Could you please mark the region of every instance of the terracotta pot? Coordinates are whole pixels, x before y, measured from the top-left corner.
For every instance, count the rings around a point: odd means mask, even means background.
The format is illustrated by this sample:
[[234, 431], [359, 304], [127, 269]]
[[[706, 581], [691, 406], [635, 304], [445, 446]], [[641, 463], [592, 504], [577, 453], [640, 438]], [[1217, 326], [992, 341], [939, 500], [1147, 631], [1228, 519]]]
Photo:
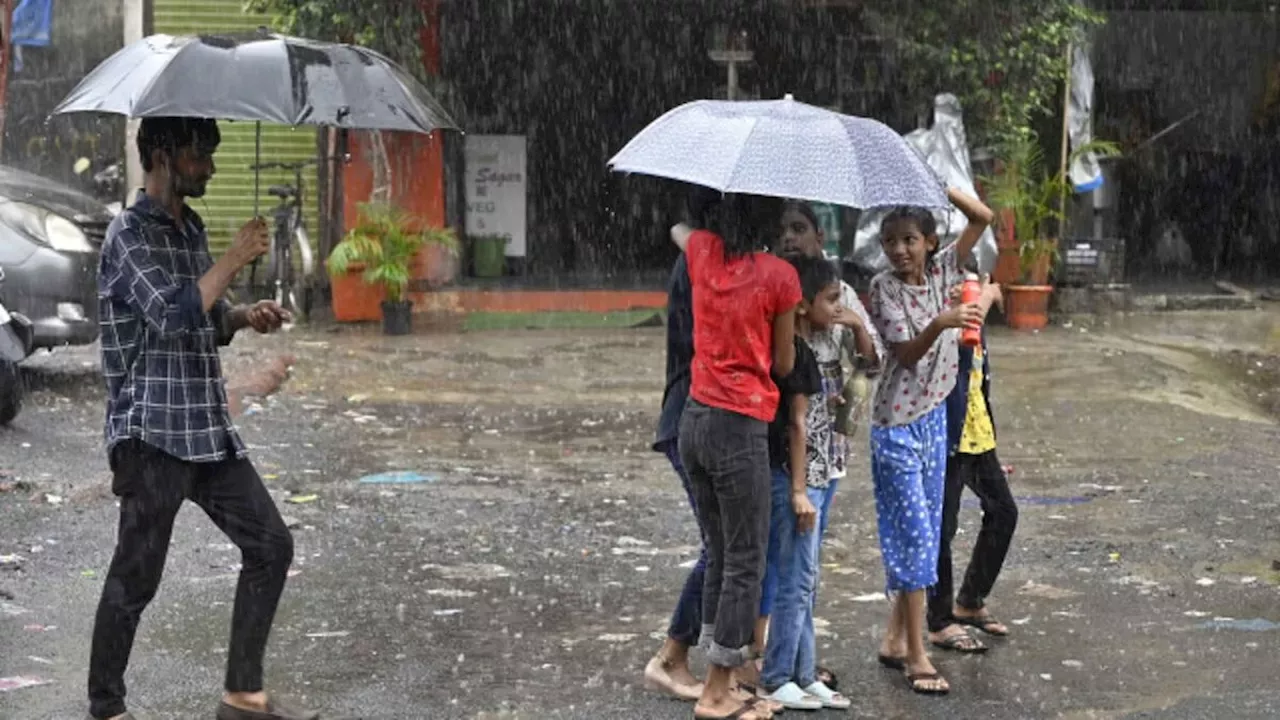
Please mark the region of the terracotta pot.
[[1053, 290], [1052, 286], [1044, 285], [1010, 285], [1004, 289], [1005, 301], [1005, 309], [1008, 325], [1012, 328], [1022, 330], [1037, 330], [1045, 328], [1048, 323], [1048, 312], [1049, 300]]
[[342, 322], [358, 322], [377, 321], [382, 318], [381, 304], [385, 298], [385, 292], [382, 286], [370, 286], [363, 281], [364, 265], [356, 263], [349, 266], [347, 273], [340, 275], [331, 275], [332, 307], [335, 320]]

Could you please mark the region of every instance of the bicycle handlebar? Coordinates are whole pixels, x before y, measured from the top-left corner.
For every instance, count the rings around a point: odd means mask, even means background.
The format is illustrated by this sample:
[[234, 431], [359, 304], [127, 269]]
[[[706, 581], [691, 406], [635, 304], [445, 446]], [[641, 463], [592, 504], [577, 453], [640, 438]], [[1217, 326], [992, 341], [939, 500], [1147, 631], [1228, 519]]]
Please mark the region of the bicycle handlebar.
[[319, 164], [319, 159], [314, 158], [292, 162], [268, 162], [252, 164], [249, 167], [250, 170], [259, 170], [280, 169], [294, 171], [300, 170], [308, 166]]

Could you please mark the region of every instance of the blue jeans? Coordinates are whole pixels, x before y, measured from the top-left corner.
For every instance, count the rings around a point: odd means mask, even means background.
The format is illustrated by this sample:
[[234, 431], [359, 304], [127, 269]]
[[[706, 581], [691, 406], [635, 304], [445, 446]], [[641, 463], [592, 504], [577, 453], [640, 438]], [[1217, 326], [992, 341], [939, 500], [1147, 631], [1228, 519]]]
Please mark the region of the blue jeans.
[[[698, 646], [702, 627], [702, 600], [707, 558], [706, 553], [705, 532], [699, 519], [700, 551], [698, 559], [688, 575], [671, 619], [667, 637], [688, 647]], [[698, 517], [689, 479], [683, 467], [676, 440], [671, 440], [662, 444], [662, 449], [681, 481], [696, 520]]]
[[828, 523], [824, 512], [830, 508], [835, 486], [834, 482], [826, 489], [807, 488], [808, 499], [819, 512], [816, 529], [804, 534], [798, 534], [791, 502], [791, 479], [786, 471], [774, 470], [772, 487], [771, 535], [776, 535], [776, 565], [772, 569], [776, 585], [761, 685], [772, 691], [792, 680], [804, 688], [816, 681], [816, 638], [813, 624], [816, 592], [819, 578], [819, 553], [823, 532]]

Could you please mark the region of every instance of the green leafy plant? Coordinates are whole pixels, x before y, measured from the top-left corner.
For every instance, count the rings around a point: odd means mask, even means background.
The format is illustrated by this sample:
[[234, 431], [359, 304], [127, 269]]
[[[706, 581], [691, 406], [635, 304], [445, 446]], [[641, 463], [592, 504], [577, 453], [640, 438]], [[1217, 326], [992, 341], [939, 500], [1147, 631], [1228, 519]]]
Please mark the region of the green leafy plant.
[[414, 217], [386, 203], [370, 203], [360, 205], [360, 217], [358, 223], [333, 250], [325, 264], [331, 275], [343, 275], [358, 265], [363, 267], [363, 279], [367, 284], [384, 286], [387, 301], [394, 303], [402, 301], [410, 279], [410, 267], [414, 258], [424, 245], [431, 244], [443, 245], [452, 252], [457, 253], [458, 243], [455, 231], [451, 228], [430, 227], [421, 231], [413, 230]]
[[[1058, 258], [1058, 241], [1064, 217], [1063, 210], [1064, 200], [1072, 190], [1068, 176], [1045, 169], [1043, 151], [1035, 134], [1018, 134], [1011, 137], [1003, 144], [1000, 155], [1002, 168], [995, 176], [981, 178], [987, 188], [988, 198], [995, 209], [1010, 211], [1013, 221], [1012, 231], [1018, 243], [1023, 279], [1028, 279], [1048, 259], [1050, 267]], [[1078, 147], [1070, 156], [1069, 162], [1086, 153], [1093, 153], [1105, 157], [1119, 154], [1118, 145], [1108, 141], [1097, 140]]]
[[924, 101], [939, 92], [954, 92], [964, 105], [968, 134], [976, 146], [1000, 146], [1012, 140], [1031, 138], [1035, 122], [1061, 107], [1061, 85], [1068, 72], [1067, 46], [1082, 39], [1086, 29], [1104, 22], [1104, 16], [1074, 0], [951, 0], [947, 2], [902, 2], [898, 0], [866, 0], [867, 16], [881, 36], [894, 39], [908, 93]]

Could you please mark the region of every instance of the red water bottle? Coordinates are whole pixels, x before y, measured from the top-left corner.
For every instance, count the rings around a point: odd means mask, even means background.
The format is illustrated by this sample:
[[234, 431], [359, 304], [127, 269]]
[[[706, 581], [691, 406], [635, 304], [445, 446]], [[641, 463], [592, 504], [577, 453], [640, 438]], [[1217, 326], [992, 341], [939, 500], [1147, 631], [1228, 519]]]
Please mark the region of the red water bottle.
[[[961, 304], [970, 304], [977, 303], [981, 297], [982, 287], [978, 276], [973, 273], [966, 273], [961, 289], [961, 295], [960, 300]], [[981, 343], [981, 329], [974, 327], [966, 327], [962, 329], [960, 342], [967, 347], [978, 347]]]

